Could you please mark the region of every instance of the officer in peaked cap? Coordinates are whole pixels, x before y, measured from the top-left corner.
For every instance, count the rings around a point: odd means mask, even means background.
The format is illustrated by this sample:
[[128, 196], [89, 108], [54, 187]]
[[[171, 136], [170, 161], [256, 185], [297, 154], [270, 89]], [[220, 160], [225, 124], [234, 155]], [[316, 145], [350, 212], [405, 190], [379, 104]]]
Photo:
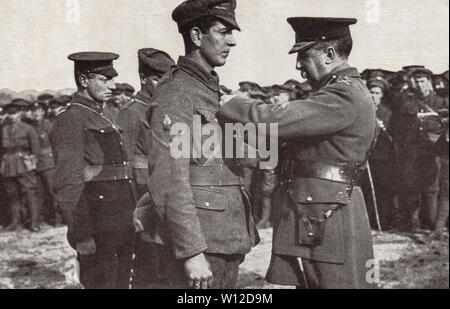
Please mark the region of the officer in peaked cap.
[[80, 281], [87, 289], [129, 289], [134, 237], [133, 213], [136, 203], [135, 188], [130, 160], [124, 147], [121, 128], [116, 124], [104, 104], [110, 98], [115, 87], [114, 78], [118, 75], [113, 66], [113, 61], [119, 57], [116, 53], [83, 52], [70, 55], [69, 59], [74, 61], [75, 78], [78, 89], [68, 107], [57, 116], [50, 137], [55, 159], [56, 168], [53, 178], [54, 192], [68, 227], [68, 242], [77, 252], [77, 256], [80, 266]]
[[[118, 117], [118, 121], [123, 131], [123, 136], [125, 143], [125, 147], [131, 160], [138, 198], [140, 198], [147, 192], [148, 174], [148, 159], [150, 151], [150, 135], [149, 124], [147, 118], [151, 111], [151, 99], [161, 78], [175, 63], [172, 59], [166, 52], [152, 48], [143, 48], [138, 51], [139, 75], [141, 82], [141, 89], [134, 98], [124, 105], [120, 111]], [[147, 241], [145, 232], [140, 234], [136, 241], [132, 283], [132, 289], [147, 288], [157, 276], [157, 268], [160, 263], [157, 248], [151, 243]]]
[[[257, 241], [255, 228], [249, 207], [249, 196], [242, 179], [244, 175], [243, 167], [235, 160], [213, 157], [205, 153], [198, 155], [199, 159], [178, 157], [171, 154], [170, 145], [179, 138], [170, 135], [171, 129], [181, 122], [188, 126], [184, 132], [188, 135], [194, 128], [192, 122], [200, 120], [200, 127], [218, 125], [215, 115], [219, 107], [220, 94], [219, 77], [214, 68], [225, 65], [230, 51], [236, 44], [232, 30], [239, 29], [234, 12], [237, 2], [221, 0], [199, 1], [188, 0], [179, 5], [173, 12], [172, 17], [177, 23], [185, 44], [185, 56], [181, 56], [178, 61], [161, 79], [156, 92], [152, 99], [153, 110], [149, 119], [151, 145], [149, 163], [148, 199], [153, 202], [139, 207], [144, 214], [146, 208], [153, 223], [148, 225], [150, 234], [155, 244], [161, 244], [166, 254], [162, 264], [162, 284], [172, 288], [214, 288], [223, 289], [236, 287], [239, 267], [245, 256]], [[198, 145], [189, 145], [188, 148], [197, 154]], [[212, 152], [217, 153], [217, 142]], [[200, 142], [206, 141], [205, 135]]]
[[373, 259], [372, 237], [362, 192], [358, 182], [358, 176], [364, 169], [375, 138], [376, 122], [374, 105], [358, 71], [347, 63], [353, 44], [349, 27], [358, 21], [352, 18], [331, 18], [297, 17], [288, 19], [296, 34], [296, 43], [289, 53], [298, 53], [297, 68], [314, 87], [314, 92], [306, 99], [289, 102], [278, 109], [250, 100], [237, 97], [223, 98], [218, 116], [220, 122], [257, 123], [278, 123], [278, 137], [287, 141], [286, 150], [280, 153], [279, 164], [281, 168], [280, 185], [273, 198], [274, 208], [278, 213], [274, 222], [273, 253], [267, 277], [268, 282], [285, 285], [295, 285], [301, 288], [369, 288], [374, 286], [366, 280], [367, 262]]

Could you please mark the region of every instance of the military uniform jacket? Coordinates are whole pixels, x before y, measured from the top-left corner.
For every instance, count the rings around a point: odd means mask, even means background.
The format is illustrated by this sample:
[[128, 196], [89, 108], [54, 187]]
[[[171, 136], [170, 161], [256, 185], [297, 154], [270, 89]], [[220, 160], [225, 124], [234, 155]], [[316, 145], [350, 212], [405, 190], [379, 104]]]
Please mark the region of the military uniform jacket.
[[68, 225], [68, 241], [74, 248], [77, 243], [93, 237], [98, 233], [104, 232], [113, 237], [115, 232], [129, 231], [133, 229], [132, 217], [135, 201], [131, 167], [126, 154], [121, 136], [121, 129], [111, 121], [110, 115], [104, 111], [101, 105], [76, 94], [70, 106], [56, 118], [54, 126], [50, 136], [55, 158], [56, 168], [53, 180], [55, 193]]
[[243, 168], [230, 159], [212, 158], [185, 158], [175, 159], [170, 152], [171, 144], [188, 132], [181, 133], [175, 136], [170, 135], [171, 127], [178, 122], [188, 125], [188, 131], [192, 131], [194, 116], [201, 120], [200, 126], [216, 123], [215, 115], [219, 107], [219, 82], [216, 72], [207, 72], [197, 64], [185, 57], [180, 57], [178, 65], [171, 68], [161, 80], [152, 101], [154, 108], [150, 122], [151, 134], [151, 141], [149, 163], [149, 190], [156, 210], [162, 220], [151, 224], [154, 230], [155, 241], [159, 240], [170, 245], [177, 259], [187, 258], [203, 252], [221, 254], [247, 254], [256, 242], [256, 232], [250, 212], [250, 205], [244, 194]]
[[36, 131], [32, 126], [24, 122], [20, 121], [16, 123], [10, 123], [7, 121], [3, 122], [2, 135], [2, 145], [4, 153], [3, 154], [0, 169], [0, 174], [5, 177], [13, 177], [22, 176], [29, 172], [36, 170], [37, 157], [41, 150]]
[[118, 115], [118, 123], [124, 132], [123, 135], [125, 146], [133, 166], [134, 178], [137, 185], [147, 185], [148, 181], [148, 160], [150, 140], [150, 127], [147, 118], [147, 112], [150, 107], [150, 99], [139, 93], [132, 100], [123, 106]]
[[[305, 100], [293, 101], [284, 106], [276, 107], [257, 101], [251, 101], [237, 97], [222, 107], [218, 114], [220, 121], [227, 122], [278, 124], [279, 138], [288, 144], [286, 150], [281, 155], [281, 183], [274, 193], [273, 208], [278, 213], [274, 228], [273, 250], [275, 254], [307, 258], [316, 261], [335, 263], [354, 263], [356, 253], [368, 259], [373, 258], [373, 249], [371, 243], [371, 234], [361, 190], [358, 186], [351, 192], [351, 188], [347, 184], [316, 178], [285, 178], [283, 174], [290, 173], [289, 164], [284, 163], [291, 160], [295, 161], [339, 163], [363, 163], [374, 136], [376, 123], [374, 105], [369, 92], [363, 83], [356, 69], [344, 64], [321, 81], [316, 91]], [[312, 243], [308, 237], [306, 223], [300, 216], [306, 217], [313, 223], [324, 218], [324, 213], [334, 205], [343, 207], [325, 222], [322, 240]]]
[[53, 124], [50, 120], [46, 119], [39, 123], [35, 123], [34, 127], [35, 127], [38, 137], [41, 149], [38, 158], [38, 166], [37, 164], [38, 171], [44, 171], [52, 169], [55, 167], [51, 145], [50, 141], [49, 136], [50, 131], [52, 130]]

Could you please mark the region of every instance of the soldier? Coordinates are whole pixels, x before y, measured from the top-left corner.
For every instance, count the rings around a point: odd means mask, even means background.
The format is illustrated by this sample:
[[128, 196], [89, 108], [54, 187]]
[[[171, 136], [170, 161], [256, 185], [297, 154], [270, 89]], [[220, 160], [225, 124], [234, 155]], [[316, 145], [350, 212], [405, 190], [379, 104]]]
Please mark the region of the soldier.
[[150, 135], [149, 124], [147, 120], [147, 113], [151, 107], [151, 100], [159, 80], [170, 67], [175, 64], [171, 57], [164, 52], [156, 49], [149, 48], [138, 50], [139, 68], [139, 72], [141, 83], [141, 89], [131, 101], [124, 105], [119, 114], [118, 120], [119, 124], [124, 131], [123, 137], [125, 143], [125, 147], [128, 152], [133, 165], [134, 177], [137, 186], [138, 198], [142, 197], [147, 191], [148, 177], [148, 159], [150, 142]]
[[116, 107], [121, 108], [125, 105], [132, 100], [135, 90], [132, 86], [126, 83], [116, 83], [116, 88], [113, 92], [113, 101]]
[[[138, 198], [140, 198], [147, 192], [148, 176], [148, 157], [150, 153], [150, 135], [149, 124], [147, 120], [147, 112], [151, 112], [151, 99], [154, 93], [159, 80], [170, 67], [175, 64], [169, 55], [162, 51], [150, 48], [138, 50], [139, 68], [139, 73], [141, 81], [141, 90], [133, 99], [123, 106], [118, 116], [118, 120], [119, 124], [124, 131], [123, 136], [126, 149], [132, 162], [134, 177], [137, 189]], [[153, 248], [152, 243], [147, 241], [145, 233], [140, 233], [137, 239], [135, 250], [135, 254], [132, 283], [132, 288], [143, 288], [147, 287], [152, 283], [153, 277], [156, 273], [154, 269], [157, 265], [158, 261], [157, 250]]]
[[[150, 122], [151, 132], [151, 141], [149, 165], [149, 192], [153, 205], [147, 206], [153, 220], [150, 233], [156, 243], [163, 244], [167, 255], [164, 261], [161, 286], [183, 288], [192, 287], [197, 289], [216, 288], [236, 288], [239, 265], [257, 240], [247, 192], [243, 183], [243, 168], [233, 159], [222, 159], [215, 156], [195, 155], [195, 158], [183, 158], [175, 159], [171, 154], [170, 144], [190, 134], [186, 131], [177, 137], [170, 136], [170, 132], [174, 124], [186, 124], [186, 130], [193, 132], [193, 120], [201, 121], [201, 127], [207, 125], [217, 127], [215, 114], [219, 107], [219, 78], [214, 68], [225, 64], [232, 47], [236, 45], [232, 31], [240, 30], [235, 18], [236, 1], [232, 0], [193, 1], [189, 0], [179, 5], [172, 14], [184, 39], [186, 55], [179, 58], [177, 66], [173, 66], [161, 80], [152, 101], [154, 108]], [[198, 143], [187, 149], [190, 153], [201, 154]], [[203, 135], [202, 142], [207, 138]], [[216, 144], [214, 151], [218, 150]]]
[[[432, 150], [433, 145], [444, 128], [440, 121], [437, 112], [448, 107], [443, 99], [434, 94], [431, 79], [433, 75], [431, 71], [423, 68], [418, 68], [408, 77], [414, 81], [415, 88], [405, 92], [399, 97], [399, 117], [394, 137], [398, 146], [399, 168], [402, 174], [400, 178], [401, 183], [399, 189], [400, 210], [402, 221], [399, 226], [401, 230], [409, 231], [416, 227], [432, 228], [436, 216], [439, 187], [438, 183], [440, 168], [436, 155]], [[401, 158], [409, 158], [405, 161]]]
[[41, 150], [38, 157], [37, 171], [42, 183], [44, 196], [43, 207], [42, 211], [46, 220], [51, 224], [55, 226], [58, 226], [62, 224], [62, 219], [55, 200], [52, 183], [52, 179], [55, 169], [53, 154], [49, 138], [49, 134], [54, 124], [46, 118], [46, 113], [47, 103], [40, 101], [33, 103], [32, 109], [34, 122], [33, 123], [37, 133]]
[[31, 103], [23, 99], [16, 99], [4, 108], [9, 117], [4, 122], [2, 130], [2, 146], [4, 151], [1, 162], [0, 173], [4, 178], [4, 185], [9, 199], [11, 214], [11, 222], [6, 229], [10, 231], [16, 230], [21, 222], [22, 196], [25, 196], [25, 204], [29, 211], [31, 221], [30, 228], [32, 232], [39, 232], [39, 202], [36, 194], [37, 186], [36, 172], [38, 156], [40, 152], [40, 148], [38, 138], [35, 129], [30, 125], [22, 121], [23, 114], [20, 110], [25, 110]]
[[112, 113], [115, 120], [117, 120], [120, 109], [132, 100], [133, 95], [135, 91], [133, 87], [131, 85], [124, 83], [116, 83], [116, 87], [113, 92], [112, 98], [106, 102], [106, 106], [105, 107]]
[[[385, 96], [388, 89], [388, 85], [384, 79], [380, 77], [370, 78], [367, 82], [367, 86], [371, 94], [375, 106], [378, 123], [381, 129], [372, 155], [369, 161], [373, 179], [373, 183], [377, 201], [377, 205], [380, 212], [380, 218], [382, 229], [390, 229], [395, 227], [397, 216], [396, 208], [397, 202], [395, 198], [396, 194], [397, 164], [395, 155], [394, 142], [390, 132], [391, 111], [385, 104]], [[372, 226], [375, 226], [374, 207], [372, 193], [372, 189], [369, 183], [364, 183], [363, 190]]]
[[272, 106], [237, 98], [222, 98], [223, 106], [218, 114], [220, 120], [243, 123], [277, 123], [279, 127], [279, 138], [288, 143], [287, 152], [279, 154], [282, 165], [280, 184], [275, 193], [274, 208], [279, 212], [274, 223], [273, 253], [267, 279], [271, 283], [286, 285], [295, 285], [302, 288], [366, 288], [374, 286], [366, 280], [366, 274], [369, 270], [366, 266], [373, 258], [372, 238], [362, 193], [356, 179], [367, 160], [376, 125], [374, 106], [369, 93], [356, 69], [349, 66], [347, 60], [353, 46], [349, 25], [357, 23], [356, 19], [299, 17], [287, 19], [296, 33], [296, 43], [290, 53], [298, 53], [297, 68], [306, 79], [316, 88], [307, 100], [292, 101], [274, 110]]
[[58, 204], [68, 225], [68, 242], [76, 250], [80, 268], [80, 281], [88, 289], [129, 289], [134, 239], [133, 213], [135, 206], [135, 190], [132, 178], [132, 169], [125, 150], [122, 135], [123, 130], [113, 122], [112, 117], [104, 108], [104, 102], [110, 99], [115, 86], [113, 78], [118, 75], [111, 62], [120, 56], [112, 53], [84, 52], [71, 55], [67, 58], [75, 62], [75, 79], [78, 89], [68, 107], [57, 116], [50, 137], [55, 157], [56, 169], [53, 179], [53, 184]]

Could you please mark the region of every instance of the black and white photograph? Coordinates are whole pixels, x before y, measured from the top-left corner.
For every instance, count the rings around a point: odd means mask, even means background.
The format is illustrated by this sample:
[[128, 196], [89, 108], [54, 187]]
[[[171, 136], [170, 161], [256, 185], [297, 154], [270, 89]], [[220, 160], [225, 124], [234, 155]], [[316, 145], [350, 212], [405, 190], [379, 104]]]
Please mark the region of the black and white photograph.
[[[201, 305], [245, 303], [264, 304], [277, 303], [276, 290], [299, 290], [436, 290], [449, 289], [449, 0], [0, 0], [0, 290], [68, 289], [73, 290], [178, 290], [171, 303]], [[207, 290], [220, 291], [212, 298]]]

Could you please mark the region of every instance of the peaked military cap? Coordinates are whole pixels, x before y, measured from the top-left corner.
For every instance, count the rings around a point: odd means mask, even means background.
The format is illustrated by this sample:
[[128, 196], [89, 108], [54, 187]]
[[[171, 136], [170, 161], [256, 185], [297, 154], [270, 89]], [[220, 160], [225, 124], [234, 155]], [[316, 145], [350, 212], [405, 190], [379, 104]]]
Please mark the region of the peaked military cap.
[[424, 76], [432, 78], [434, 76], [433, 72], [429, 70], [424, 67], [422, 68], [418, 68], [411, 70], [410, 75], [410, 76], [415, 77], [420, 76]]
[[143, 48], [138, 51], [139, 68], [139, 72], [144, 74], [149, 71], [164, 74], [169, 70], [171, 66], [175, 64], [174, 60], [165, 52], [157, 49], [149, 48]]
[[44, 102], [42, 101], [47, 101], [53, 99], [54, 97], [53, 95], [48, 93], [43, 93], [45, 94], [42, 94], [37, 97], [37, 101]]
[[275, 94], [286, 93], [291, 93], [289, 92], [296, 90], [288, 86], [284, 85], [275, 85], [272, 87], [275, 92]]
[[337, 18], [315, 17], [292, 17], [287, 20], [292, 27], [296, 34], [295, 44], [289, 53], [292, 54], [306, 50], [319, 42], [337, 39], [351, 35], [349, 26], [357, 23], [357, 19], [351, 18]]
[[370, 78], [367, 82], [367, 88], [379, 87], [382, 91], [386, 91], [388, 87], [388, 85], [386, 81], [382, 78], [378, 77], [372, 77], [374, 78]]
[[17, 99], [13, 99], [8, 106], [22, 108], [29, 108], [32, 104], [33, 103], [25, 99], [19, 98], [15, 98]]
[[32, 103], [31, 108], [33, 110], [42, 109], [46, 109], [48, 105], [46, 102], [47, 101], [39, 101], [39, 100]]
[[134, 94], [135, 90], [132, 86], [126, 83], [115, 83], [116, 89], [113, 90], [114, 93], [121, 93]]
[[71, 100], [69, 102], [65, 102], [68, 100], [67, 99], [62, 97], [57, 97], [59, 98], [53, 98], [53, 99], [49, 101], [49, 107], [52, 108], [57, 108], [62, 106], [66, 106]]
[[172, 13], [172, 18], [178, 25], [179, 32], [182, 33], [190, 29], [185, 28], [192, 22], [198, 19], [208, 17], [214, 17], [225, 22], [230, 25], [235, 29], [240, 31], [241, 30], [236, 20], [235, 14], [235, 10], [237, 6], [236, 0], [187, 0], [180, 4]]
[[413, 71], [417, 69], [423, 69], [426, 67], [422, 65], [408, 65], [410, 66], [405, 66], [401, 69], [408, 72], [409, 72]]
[[256, 83], [248, 81], [244, 81], [239, 83], [240, 89], [240, 90], [247, 91], [254, 91], [258, 90], [262, 91], [262, 88]]
[[113, 66], [113, 61], [119, 58], [119, 55], [113, 53], [103, 52], [80, 52], [68, 56], [68, 59], [74, 61], [75, 65], [75, 71], [88, 74], [89, 73], [101, 74], [109, 78], [113, 78], [119, 75]]
[[291, 80], [286, 81], [283, 85], [288, 87], [292, 89], [295, 89], [299, 87], [300, 86], [300, 82], [299, 81], [294, 79], [289, 79]]

